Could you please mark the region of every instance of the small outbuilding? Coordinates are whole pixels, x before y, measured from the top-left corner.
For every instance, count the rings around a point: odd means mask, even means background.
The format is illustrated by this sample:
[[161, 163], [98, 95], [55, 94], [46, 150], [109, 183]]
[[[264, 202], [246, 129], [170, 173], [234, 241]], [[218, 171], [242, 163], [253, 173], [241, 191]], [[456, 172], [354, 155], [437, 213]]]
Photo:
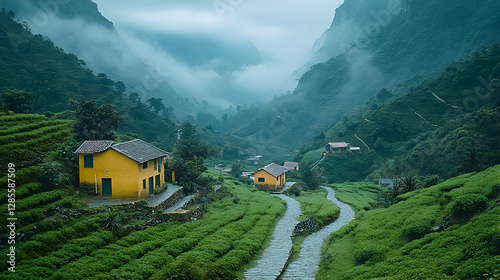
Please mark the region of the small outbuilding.
[[327, 144], [325, 148], [326, 152], [326, 154], [335, 154], [348, 153], [350, 152], [349, 147], [350, 149], [350, 144], [345, 142], [331, 142]]
[[299, 169], [299, 163], [297, 162], [284, 162], [283, 167], [290, 171], [298, 171]]
[[379, 186], [382, 187], [393, 187], [394, 185], [394, 184], [393, 180], [389, 179], [379, 179]]

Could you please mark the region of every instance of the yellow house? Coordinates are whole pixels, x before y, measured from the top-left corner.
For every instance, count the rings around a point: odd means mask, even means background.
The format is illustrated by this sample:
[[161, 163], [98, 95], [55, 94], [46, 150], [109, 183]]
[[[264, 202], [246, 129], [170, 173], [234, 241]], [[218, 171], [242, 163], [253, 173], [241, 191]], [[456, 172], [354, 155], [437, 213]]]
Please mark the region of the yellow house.
[[285, 178], [285, 174], [288, 170], [282, 166], [272, 163], [260, 169], [254, 173], [254, 179], [255, 187], [262, 190], [276, 190], [281, 186], [285, 185], [286, 181]]
[[128, 142], [113, 144], [113, 141], [104, 140], [96, 141], [85, 141], [75, 152], [79, 157], [79, 179], [80, 183], [89, 183], [95, 186], [99, 195], [114, 197], [114, 198], [123, 197], [143, 198], [153, 194], [154, 189], [164, 185], [165, 181], [163, 169], [163, 159], [167, 156], [167, 152], [139, 139], [128, 141]]

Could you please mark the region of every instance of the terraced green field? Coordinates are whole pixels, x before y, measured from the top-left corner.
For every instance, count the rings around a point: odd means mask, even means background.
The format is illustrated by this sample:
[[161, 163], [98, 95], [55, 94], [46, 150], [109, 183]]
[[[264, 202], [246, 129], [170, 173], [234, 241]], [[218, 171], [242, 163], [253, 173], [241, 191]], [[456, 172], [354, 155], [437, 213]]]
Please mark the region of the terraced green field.
[[45, 116], [33, 114], [16, 114], [12, 115], [0, 115], [0, 176], [6, 175], [8, 163], [14, 163], [18, 170], [27, 167], [41, 163], [44, 159], [44, 155], [48, 152], [55, 151], [60, 144], [71, 138], [71, 127], [72, 121], [66, 120], [48, 120]]

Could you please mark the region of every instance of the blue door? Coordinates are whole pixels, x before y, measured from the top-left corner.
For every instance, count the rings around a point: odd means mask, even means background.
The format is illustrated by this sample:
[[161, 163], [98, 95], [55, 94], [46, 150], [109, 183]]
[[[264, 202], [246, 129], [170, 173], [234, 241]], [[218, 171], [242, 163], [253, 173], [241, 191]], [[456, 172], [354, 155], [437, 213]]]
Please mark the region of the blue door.
[[149, 195], [153, 195], [154, 187], [154, 182], [153, 177], [150, 177], [149, 180]]
[[102, 195], [105, 196], [112, 196], [112, 187], [111, 178], [102, 178]]

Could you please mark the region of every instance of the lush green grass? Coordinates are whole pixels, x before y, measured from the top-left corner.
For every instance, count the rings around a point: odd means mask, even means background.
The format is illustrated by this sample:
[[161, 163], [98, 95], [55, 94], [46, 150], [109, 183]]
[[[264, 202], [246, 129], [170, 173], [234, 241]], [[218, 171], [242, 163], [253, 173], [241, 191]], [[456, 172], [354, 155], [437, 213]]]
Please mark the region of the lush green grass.
[[299, 221], [303, 221], [311, 217], [315, 217], [318, 222], [322, 227], [334, 221], [338, 216], [340, 211], [339, 207], [332, 202], [326, 198], [327, 191], [322, 188], [311, 192], [302, 192], [300, 196], [291, 196], [299, 202], [301, 206], [302, 214], [299, 218]]
[[383, 189], [378, 186], [371, 183], [363, 182], [347, 182], [340, 184], [334, 184], [330, 185], [335, 191], [336, 197], [343, 202], [349, 204], [356, 212], [358, 216], [363, 213], [373, 208], [377, 201], [377, 197]]
[[324, 148], [320, 148], [312, 151], [307, 152], [303, 157], [300, 162], [301, 165], [315, 164], [318, 160], [320, 160], [325, 150]]
[[[367, 212], [363, 216], [330, 237], [324, 251], [325, 257], [322, 262], [318, 277], [323, 279], [487, 279], [495, 274], [500, 274], [500, 209], [498, 205], [500, 190], [500, 164], [480, 173], [465, 174], [429, 188], [416, 191], [400, 196], [402, 201], [388, 208], [375, 209]], [[441, 225], [445, 219], [454, 224], [442, 231], [431, 233], [431, 227]]]
[[13, 114], [11, 115], [0, 115], [0, 153], [0, 175], [5, 175], [8, 163], [14, 163], [17, 170], [41, 163], [47, 153], [57, 150], [59, 144], [71, 138], [71, 127], [72, 121], [64, 120], [49, 120], [44, 116], [33, 114]]
[[[243, 266], [256, 258], [268, 239], [278, 218], [285, 211], [285, 203], [280, 199], [237, 182], [226, 174], [222, 174], [225, 187], [229, 190], [229, 195], [209, 204], [206, 212], [202, 219], [195, 222], [185, 223], [168, 222], [122, 236], [101, 230], [99, 226], [103, 219], [105, 213], [86, 215], [34, 236], [31, 240], [19, 243], [16, 248], [18, 256], [16, 268], [17, 273], [11, 279], [49, 278], [54, 279], [82, 279], [86, 278], [107, 279], [146, 279], [164, 279], [178, 275], [200, 279], [225, 279], [229, 276], [234, 277], [240, 276]], [[48, 199], [43, 192], [38, 195], [23, 198], [31, 200]], [[210, 169], [205, 175], [218, 177], [220, 173]]]

